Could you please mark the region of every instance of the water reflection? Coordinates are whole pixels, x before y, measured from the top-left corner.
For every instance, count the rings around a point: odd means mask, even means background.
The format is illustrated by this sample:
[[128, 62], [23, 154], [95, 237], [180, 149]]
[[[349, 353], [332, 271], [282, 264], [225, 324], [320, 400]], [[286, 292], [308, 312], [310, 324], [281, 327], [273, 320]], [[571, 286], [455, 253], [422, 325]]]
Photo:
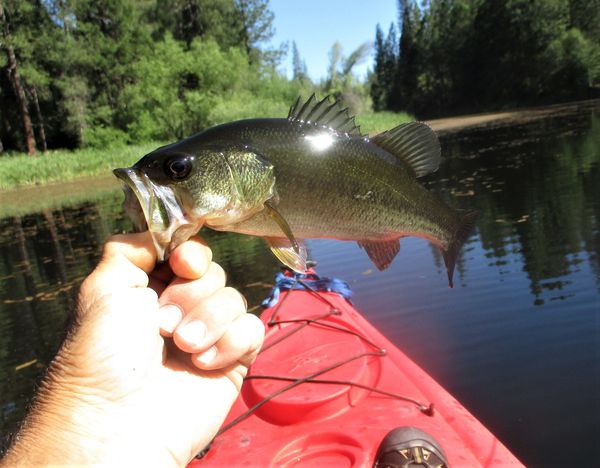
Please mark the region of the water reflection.
[[437, 177], [430, 182], [431, 188], [450, 196], [468, 199], [465, 203], [480, 210], [479, 235], [489, 265], [503, 272], [508, 264], [521, 263], [529, 279], [534, 303], [540, 305], [550, 300], [559, 300], [569, 297], [570, 274], [580, 271], [581, 263], [589, 263], [595, 273], [596, 283], [600, 288], [600, 205], [598, 201], [598, 188], [600, 184], [600, 115], [597, 110], [586, 113], [493, 131], [471, 131], [447, 138], [445, 148], [446, 161]]
[[[507, 128], [473, 130], [443, 137], [444, 161], [439, 171], [424, 181], [452, 206], [480, 210], [477, 231], [465, 246], [456, 267], [457, 287], [451, 291], [446, 288], [444, 265], [438, 251], [419, 239], [404, 239], [399, 257], [387, 273], [377, 273], [356, 244], [326, 240], [308, 241], [322, 273], [343, 277], [352, 282], [358, 305], [388, 335], [462, 400], [528, 464], [568, 463], [588, 463], [590, 452], [556, 454], [556, 445], [595, 447], [593, 403], [597, 389], [588, 382], [597, 367], [593, 349], [597, 348], [600, 305], [600, 108], [575, 114]], [[4, 438], [15, 429], [31, 397], [33, 386], [60, 343], [67, 314], [72, 310], [79, 283], [98, 261], [101, 243], [110, 234], [131, 229], [121, 210], [122, 193], [116, 189], [102, 194], [100, 200], [37, 213], [0, 219], [0, 431]], [[279, 265], [260, 239], [236, 234], [205, 232], [215, 258], [228, 273], [230, 284], [243, 290], [252, 306], [256, 306], [266, 293]]]

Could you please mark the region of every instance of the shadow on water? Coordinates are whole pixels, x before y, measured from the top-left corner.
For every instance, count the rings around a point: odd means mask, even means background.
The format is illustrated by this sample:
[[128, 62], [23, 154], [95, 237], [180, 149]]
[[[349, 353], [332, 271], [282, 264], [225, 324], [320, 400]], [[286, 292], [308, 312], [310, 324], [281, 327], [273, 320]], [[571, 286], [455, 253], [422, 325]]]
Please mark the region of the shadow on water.
[[[459, 258], [455, 290], [446, 289], [444, 265], [436, 249], [419, 239], [403, 239], [400, 255], [388, 271], [378, 274], [356, 244], [322, 240], [308, 242], [322, 274], [339, 276], [351, 282], [357, 304], [373, 322], [462, 401], [527, 464], [591, 465], [599, 456], [586, 448], [596, 447], [598, 376], [597, 352], [600, 334], [600, 109], [594, 109], [511, 127], [476, 129], [442, 136], [444, 161], [440, 170], [423, 182], [453, 206], [480, 210], [478, 225]], [[131, 229], [121, 210], [122, 193], [116, 187], [90, 193], [88, 201], [74, 200], [74, 205], [47, 204], [31, 214], [14, 206], [0, 222], [0, 430], [4, 438], [16, 428], [32, 395], [34, 386], [59, 345], [68, 315], [73, 308], [78, 285], [98, 261], [103, 241], [111, 234]], [[280, 266], [260, 239], [241, 235], [204, 231], [204, 236], [213, 250], [215, 259], [226, 269], [230, 284], [243, 290], [251, 307], [259, 305]], [[557, 452], [555, 447], [579, 447], [574, 451]]]

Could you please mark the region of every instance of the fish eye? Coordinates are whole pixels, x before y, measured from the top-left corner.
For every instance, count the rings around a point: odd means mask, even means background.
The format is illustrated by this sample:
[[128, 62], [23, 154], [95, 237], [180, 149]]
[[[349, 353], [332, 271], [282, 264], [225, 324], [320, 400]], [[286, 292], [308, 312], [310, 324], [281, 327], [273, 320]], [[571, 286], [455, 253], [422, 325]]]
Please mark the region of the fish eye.
[[187, 178], [191, 172], [192, 166], [192, 158], [187, 155], [178, 155], [168, 159], [165, 164], [164, 167], [166, 174], [174, 181], [179, 181], [183, 180]]

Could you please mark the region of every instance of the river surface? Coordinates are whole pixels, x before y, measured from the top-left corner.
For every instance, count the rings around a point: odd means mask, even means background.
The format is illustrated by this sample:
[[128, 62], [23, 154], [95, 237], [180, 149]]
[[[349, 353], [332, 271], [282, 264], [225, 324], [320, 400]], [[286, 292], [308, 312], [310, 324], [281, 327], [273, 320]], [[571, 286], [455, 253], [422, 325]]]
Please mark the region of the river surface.
[[[587, 105], [572, 113], [553, 116], [533, 122], [443, 134], [443, 165], [423, 183], [455, 207], [480, 210], [480, 218], [458, 261], [454, 289], [448, 289], [443, 261], [435, 249], [422, 239], [403, 239], [401, 251], [389, 270], [379, 273], [356, 244], [329, 240], [308, 241], [308, 245], [322, 275], [345, 278], [353, 287], [355, 304], [389, 338], [431, 374], [480, 419], [528, 466], [600, 466], [600, 106]], [[88, 201], [0, 218], [0, 431], [4, 440], [15, 430], [31, 398], [33, 389], [59, 345], [79, 283], [97, 262], [103, 241], [109, 234], [132, 229], [120, 210], [122, 195], [116, 184], [97, 193], [91, 189]], [[265, 296], [280, 266], [259, 238], [206, 231], [204, 235], [229, 276], [230, 284], [243, 290], [253, 308]]]

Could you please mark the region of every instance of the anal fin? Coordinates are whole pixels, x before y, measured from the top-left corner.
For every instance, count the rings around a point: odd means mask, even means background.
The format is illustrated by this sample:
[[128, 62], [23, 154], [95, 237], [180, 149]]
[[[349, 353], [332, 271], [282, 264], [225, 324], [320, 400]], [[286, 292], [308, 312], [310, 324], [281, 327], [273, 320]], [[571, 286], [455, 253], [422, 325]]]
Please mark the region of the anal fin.
[[368, 256], [375, 265], [380, 271], [387, 269], [394, 259], [400, 250], [400, 243], [399, 239], [392, 239], [394, 240], [380, 241], [358, 241], [358, 245], [365, 250]]
[[305, 273], [307, 269], [306, 263], [307, 261], [307, 251], [305, 246], [301, 241], [296, 243], [295, 247], [288, 238], [279, 238], [267, 237], [265, 240], [273, 253], [281, 262], [293, 270], [300, 273]]

